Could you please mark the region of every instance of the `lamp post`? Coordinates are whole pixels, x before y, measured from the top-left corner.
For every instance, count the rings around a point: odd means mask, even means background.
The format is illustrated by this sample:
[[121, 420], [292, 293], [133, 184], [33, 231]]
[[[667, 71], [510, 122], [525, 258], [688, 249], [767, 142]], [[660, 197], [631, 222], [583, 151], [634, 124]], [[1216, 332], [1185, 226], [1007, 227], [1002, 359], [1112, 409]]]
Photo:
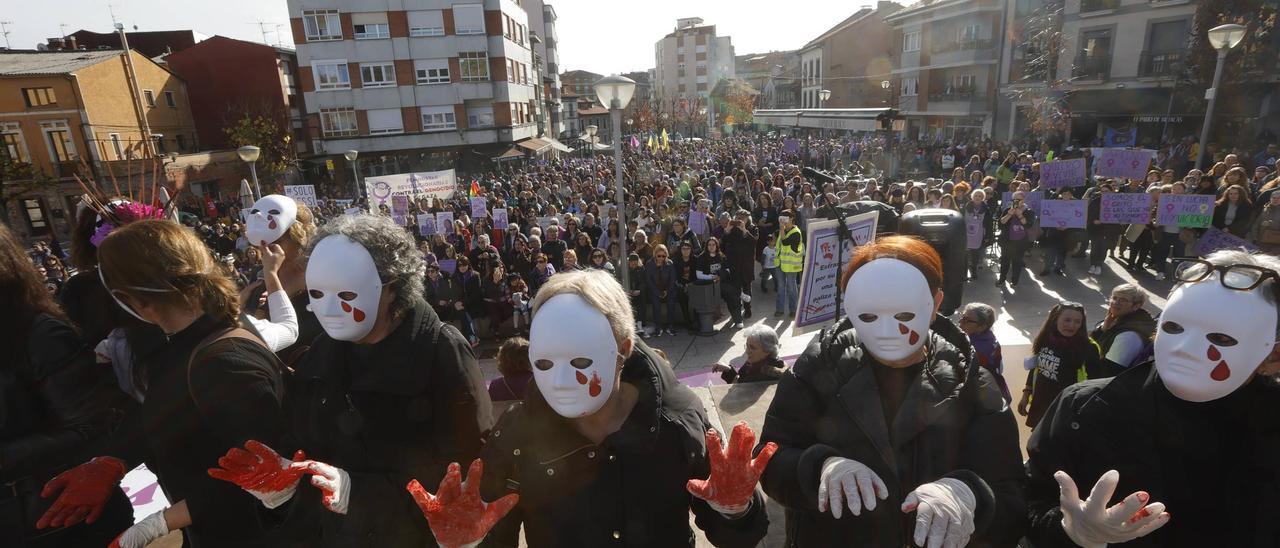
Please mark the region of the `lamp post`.
[[248, 145], [237, 148], [237, 154], [241, 160], [249, 164], [251, 170], [251, 174], [257, 198], [261, 198], [262, 194], [256, 170], [256, 162], [260, 156], [260, 148], [255, 146]]
[[1212, 28], [1207, 32], [1210, 43], [1218, 52], [1212, 86], [1206, 92], [1205, 96], [1208, 102], [1200, 137], [1200, 148], [1196, 163], [1197, 169], [1203, 169], [1208, 152], [1208, 140], [1216, 97], [1222, 74], [1223, 64], [1229, 51], [1238, 45], [1242, 40], [1246, 32], [1246, 27], [1236, 24], [1225, 24]]
[[593, 124], [586, 127], [585, 131], [590, 146], [592, 158], [596, 153], [596, 135], [598, 131], [598, 126]]
[[613, 121], [615, 190], [618, 212], [619, 234], [619, 262], [620, 280], [624, 290], [629, 292], [629, 269], [627, 263], [627, 251], [625, 198], [622, 175], [621, 126], [622, 113], [630, 101], [634, 93], [636, 84], [633, 80], [619, 75], [612, 75], [601, 79], [594, 84], [597, 96], [601, 103], [608, 106]]
[[357, 150], [349, 150], [344, 153], [344, 158], [351, 163], [354, 178], [353, 181], [353, 200], [359, 200], [362, 195], [358, 169], [358, 165], [357, 161], [359, 153]]
[[830, 97], [832, 92], [827, 89], [821, 89], [819, 92], [819, 100], [820, 98], [819, 108], [824, 108], [826, 102]]

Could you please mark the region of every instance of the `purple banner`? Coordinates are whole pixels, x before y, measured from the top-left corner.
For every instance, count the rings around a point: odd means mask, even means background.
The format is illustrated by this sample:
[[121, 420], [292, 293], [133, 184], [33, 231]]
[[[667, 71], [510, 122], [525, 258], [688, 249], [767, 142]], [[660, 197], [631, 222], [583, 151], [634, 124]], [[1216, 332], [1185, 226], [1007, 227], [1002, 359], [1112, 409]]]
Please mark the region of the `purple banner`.
[[[1039, 214], [1041, 205], [1044, 200], [1044, 196], [1043, 192], [1037, 191], [1033, 191], [1024, 193], [1025, 197], [1025, 201], [1028, 209]], [[1001, 209], [1011, 206], [1013, 200], [1011, 192], [1006, 192], [1002, 194], [1001, 205]]]
[[1040, 214], [1040, 225], [1044, 228], [1056, 228], [1060, 229], [1079, 228], [1085, 228], [1086, 222], [1087, 202], [1083, 200], [1046, 200], [1041, 203]]
[[1252, 252], [1259, 251], [1257, 246], [1241, 238], [1224, 231], [1211, 227], [1199, 238], [1194, 247], [1194, 252], [1201, 257], [1207, 256], [1217, 250], [1228, 249], [1236, 250], [1241, 249]]
[[1042, 187], [1051, 189], [1055, 188], [1085, 186], [1085, 158], [1040, 163], [1040, 183]]
[[1207, 228], [1212, 221], [1215, 195], [1184, 195], [1162, 194], [1160, 197], [1157, 218], [1157, 224], [1168, 226], [1175, 225], [1184, 228]]
[[1097, 160], [1096, 172], [1098, 176], [1115, 177], [1121, 177], [1140, 180], [1144, 179], [1155, 154], [1153, 150], [1139, 149], [1106, 148], [1102, 150]]
[[800, 143], [798, 139], [792, 138], [784, 140], [783, 147], [784, 151], [790, 153], [794, 153], [798, 151], [800, 147]]
[[1102, 194], [1100, 220], [1106, 224], [1146, 224], [1150, 221], [1151, 207], [1151, 195], [1144, 193], [1124, 193], [1112, 192]]

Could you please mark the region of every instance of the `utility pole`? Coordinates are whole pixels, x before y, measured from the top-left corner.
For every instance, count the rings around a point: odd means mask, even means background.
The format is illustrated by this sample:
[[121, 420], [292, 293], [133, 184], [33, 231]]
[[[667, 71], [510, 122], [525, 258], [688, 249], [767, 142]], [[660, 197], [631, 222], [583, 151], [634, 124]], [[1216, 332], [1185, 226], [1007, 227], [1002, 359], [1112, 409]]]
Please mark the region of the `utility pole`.
[[122, 47], [122, 58], [125, 65], [129, 88], [142, 138], [144, 157], [154, 158], [156, 155], [153, 140], [142, 101], [141, 94], [137, 86], [137, 79], [131, 57], [126, 33], [123, 24], [116, 22], [115, 27], [119, 35]]

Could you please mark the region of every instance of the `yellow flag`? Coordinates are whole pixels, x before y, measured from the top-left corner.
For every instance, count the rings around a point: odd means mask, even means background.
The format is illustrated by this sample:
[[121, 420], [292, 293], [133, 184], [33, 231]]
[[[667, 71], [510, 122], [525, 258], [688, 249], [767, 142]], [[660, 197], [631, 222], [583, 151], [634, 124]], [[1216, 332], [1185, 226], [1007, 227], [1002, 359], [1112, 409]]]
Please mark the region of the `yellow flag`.
[[655, 139], [653, 135], [650, 135], [647, 141], [647, 145], [650, 150], [653, 150], [655, 147]]
[[667, 132], [664, 127], [661, 134], [661, 143], [664, 150], [669, 150], [669, 138]]

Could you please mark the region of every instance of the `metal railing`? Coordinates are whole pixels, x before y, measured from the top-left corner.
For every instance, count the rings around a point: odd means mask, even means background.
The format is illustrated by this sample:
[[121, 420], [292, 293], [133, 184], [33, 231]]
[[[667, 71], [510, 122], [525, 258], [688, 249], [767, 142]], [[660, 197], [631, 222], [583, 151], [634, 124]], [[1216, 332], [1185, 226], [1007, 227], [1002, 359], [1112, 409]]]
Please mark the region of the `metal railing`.
[[1072, 73], [1072, 77], [1076, 79], [1089, 80], [1106, 80], [1109, 76], [1111, 65], [1111, 59], [1109, 55], [1107, 56], [1077, 56], [1073, 64]]
[[1161, 52], [1143, 51], [1141, 55], [1139, 69], [1139, 76], [1146, 77], [1167, 77], [1176, 75], [1181, 68], [1184, 56], [1182, 51]]
[[928, 96], [930, 102], [967, 102], [982, 98], [975, 91], [970, 89], [961, 89], [939, 92], [931, 92]]
[[1120, 2], [1119, 0], [1081, 0], [1080, 9], [1080, 13], [1085, 13], [1097, 11], [1118, 9]]
[[972, 40], [961, 40], [938, 43], [933, 43], [931, 47], [932, 53], [936, 54], [949, 52], [966, 51], [989, 49], [995, 47], [995, 41], [991, 39], [974, 39]]

